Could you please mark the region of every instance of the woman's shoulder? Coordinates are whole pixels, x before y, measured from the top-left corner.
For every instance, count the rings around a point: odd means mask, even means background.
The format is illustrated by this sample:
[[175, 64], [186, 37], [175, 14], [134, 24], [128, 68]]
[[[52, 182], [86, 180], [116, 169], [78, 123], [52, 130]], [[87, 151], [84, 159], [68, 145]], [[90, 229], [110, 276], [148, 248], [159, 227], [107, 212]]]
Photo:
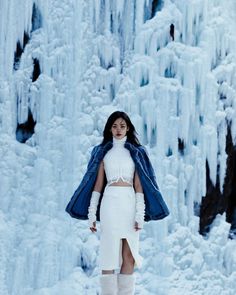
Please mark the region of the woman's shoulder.
[[146, 155], [148, 154], [147, 151], [146, 147], [140, 144], [138, 145], [139, 144], [135, 144], [128, 142], [126, 142], [125, 145], [130, 151], [135, 152], [136, 152]]
[[144, 154], [148, 154], [146, 147], [140, 144], [141, 145], [135, 147], [140, 151], [140, 152]]
[[137, 148], [141, 151], [147, 151], [145, 146], [141, 145], [137, 146]]
[[92, 148], [92, 152], [90, 153], [94, 154], [100, 151], [103, 151], [110, 148], [112, 145], [112, 144], [109, 140], [108, 142], [104, 144], [102, 143], [100, 143], [96, 145]]
[[149, 153], [146, 147], [142, 145], [141, 145], [137, 147], [139, 151], [142, 156], [142, 158], [146, 161], [150, 161], [149, 154]]
[[99, 148], [100, 144], [98, 145], [93, 146], [90, 150], [91, 151], [90, 155], [91, 153], [91, 157], [92, 159], [95, 155], [95, 153], [96, 155], [99, 150]]

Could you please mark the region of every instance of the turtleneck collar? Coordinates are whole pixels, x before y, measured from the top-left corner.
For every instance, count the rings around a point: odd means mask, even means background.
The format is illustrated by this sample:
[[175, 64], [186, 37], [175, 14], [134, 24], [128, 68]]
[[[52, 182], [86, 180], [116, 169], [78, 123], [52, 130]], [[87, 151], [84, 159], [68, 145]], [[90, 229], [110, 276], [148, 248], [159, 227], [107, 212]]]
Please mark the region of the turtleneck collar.
[[126, 136], [122, 137], [124, 138], [118, 139], [113, 136], [113, 145], [118, 146], [116, 145], [121, 145], [122, 147], [125, 143], [127, 138], [127, 134]]

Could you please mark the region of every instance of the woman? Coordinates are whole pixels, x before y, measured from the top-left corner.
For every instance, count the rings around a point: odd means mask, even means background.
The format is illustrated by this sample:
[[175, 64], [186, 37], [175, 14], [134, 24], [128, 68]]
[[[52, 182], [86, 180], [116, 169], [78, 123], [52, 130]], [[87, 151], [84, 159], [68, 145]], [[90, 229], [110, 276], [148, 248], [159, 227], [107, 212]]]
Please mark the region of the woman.
[[[168, 215], [169, 211], [161, 195], [156, 181], [155, 174], [147, 154], [144, 148], [139, 142], [137, 138], [135, 129], [127, 114], [123, 112], [117, 111], [110, 115], [105, 125], [103, 133], [104, 138], [101, 144], [95, 146], [91, 154], [91, 158], [88, 164], [87, 171], [79, 187], [75, 192], [67, 206], [66, 210], [72, 217], [80, 219], [89, 219], [89, 227], [92, 232], [97, 232], [96, 221], [100, 221], [100, 249], [99, 262], [102, 273], [100, 279], [102, 294], [134, 294], [135, 278], [133, 271], [135, 266], [140, 268], [142, 263], [142, 258], [139, 254], [139, 232], [143, 227], [144, 221], [162, 219]], [[120, 271], [116, 276], [115, 269]]]

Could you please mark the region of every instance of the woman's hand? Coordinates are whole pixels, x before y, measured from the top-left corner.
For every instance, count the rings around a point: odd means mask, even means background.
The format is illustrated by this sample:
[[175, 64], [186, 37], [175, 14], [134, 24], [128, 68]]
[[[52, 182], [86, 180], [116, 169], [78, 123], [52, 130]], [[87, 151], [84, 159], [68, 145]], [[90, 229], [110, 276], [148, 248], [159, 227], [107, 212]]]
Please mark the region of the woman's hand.
[[93, 232], [96, 232], [97, 231], [96, 226], [96, 222], [93, 222], [93, 226], [91, 228], [90, 226], [90, 230]]
[[139, 227], [138, 222], [135, 221], [135, 226], [134, 227], [136, 231], [141, 230], [141, 227]]

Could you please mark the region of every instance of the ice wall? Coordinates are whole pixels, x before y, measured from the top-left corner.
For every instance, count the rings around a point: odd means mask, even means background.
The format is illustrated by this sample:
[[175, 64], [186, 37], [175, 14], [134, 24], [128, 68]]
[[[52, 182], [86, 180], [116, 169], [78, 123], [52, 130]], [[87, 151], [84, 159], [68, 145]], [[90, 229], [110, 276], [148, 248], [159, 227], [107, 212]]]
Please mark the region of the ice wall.
[[[84, 173], [92, 146], [100, 142], [103, 128], [108, 115], [114, 110], [122, 109], [128, 112], [138, 131], [141, 142], [148, 148], [157, 176], [158, 182], [171, 211], [171, 216], [160, 222], [158, 227], [155, 222], [147, 226], [147, 236], [155, 238], [160, 242], [172, 231], [176, 223], [186, 226], [192, 226], [197, 234], [199, 220], [193, 214], [206, 192], [206, 159], [209, 165], [211, 181], [215, 184], [218, 170], [220, 177], [220, 187], [223, 188], [227, 157], [225, 147], [227, 128], [229, 124], [234, 146], [236, 141], [235, 104], [235, 13], [236, 9], [234, 1], [172, 0], [161, 1], [141, 0], [120, 1], [110, 0], [70, 0], [28, 1], [4, 0], [0, 3], [0, 155], [1, 182], [0, 191], [0, 294], [33, 294], [35, 290], [41, 290], [41, 294], [53, 294], [50, 288], [60, 281], [71, 279], [73, 271], [78, 270], [78, 275], [89, 288], [88, 276], [96, 266], [98, 239], [87, 234], [87, 222], [79, 222], [66, 215], [64, 209]], [[170, 24], [174, 24], [175, 41], [170, 36]], [[159, 273], [166, 274], [165, 265], [160, 265]], [[29, 138], [23, 143], [15, 140], [21, 138]], [[68, 291], [67, 285], [62, 292]]]

